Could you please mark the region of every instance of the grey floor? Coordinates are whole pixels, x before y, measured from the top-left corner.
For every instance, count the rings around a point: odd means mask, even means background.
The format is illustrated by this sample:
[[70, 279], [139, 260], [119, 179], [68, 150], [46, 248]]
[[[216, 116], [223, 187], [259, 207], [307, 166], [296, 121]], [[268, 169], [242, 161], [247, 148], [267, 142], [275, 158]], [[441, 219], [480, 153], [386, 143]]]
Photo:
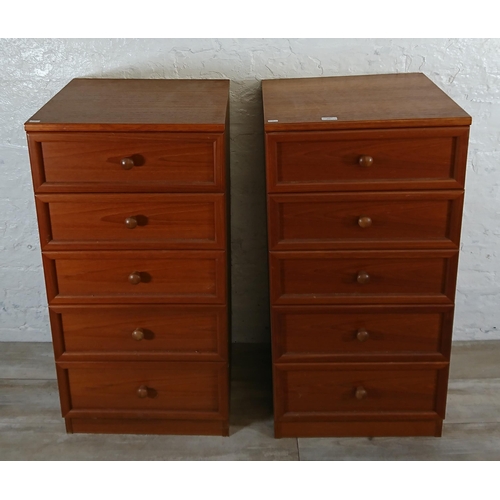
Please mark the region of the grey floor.
[[51, 345], [46, 343], [0, 343], [0, 460], [179, 460], [255, 460], [278, 461], [313, 460], [500, 460], [500, 341], [457, 343], [453, 346], [447, 413], [442, 438], [327, 438], [273, 439], [273, 433], [269, 354], [264, 345], [236, 344], [233, 350], [232, 367], [231, 425], [230, 437], [105, 435], [67, 435], [60, 414]]

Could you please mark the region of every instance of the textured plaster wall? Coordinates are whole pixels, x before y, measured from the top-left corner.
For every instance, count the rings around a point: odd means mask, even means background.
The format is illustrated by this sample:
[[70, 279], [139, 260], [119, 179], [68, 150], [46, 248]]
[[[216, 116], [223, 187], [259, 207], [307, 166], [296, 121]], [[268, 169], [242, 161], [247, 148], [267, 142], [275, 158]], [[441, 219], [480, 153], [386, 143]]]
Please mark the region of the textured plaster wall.
[[227, 78], [231, 80], [231, 152], [233, 341], [267, 341], [269, 337], [268, 283], [267, 274], [264, 164], [260, 80], [268, 78], [303, 77], [406, 72], [423, 72], [473, 116], [469, 156], [467, 187], [458, 286], [454, 340], [500, 338], [500, 266], [499, 257], [500, 227], [500, 40], [496, 39], [1, 39], [0, 48], [0, 341], [49, 341], [50, 336], [27, 149], [23, 128], [24, 121], [74, 77], [153, 78]]

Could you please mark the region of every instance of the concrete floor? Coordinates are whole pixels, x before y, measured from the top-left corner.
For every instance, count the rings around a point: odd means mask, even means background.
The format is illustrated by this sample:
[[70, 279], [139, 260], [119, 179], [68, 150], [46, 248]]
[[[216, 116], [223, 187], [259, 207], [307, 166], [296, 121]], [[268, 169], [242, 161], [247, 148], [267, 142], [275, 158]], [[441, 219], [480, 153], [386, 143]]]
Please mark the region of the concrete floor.
[[0, 343], [0, 461], [81, 460], [210, 460], [285, 461], [308, 460], [351, 461], [373, 460], [500, 460], [500, 341], [456, 343], [453, 348], [447, 412], [442, 438], [327, 438], [273, 439], [272, 401], [270, 375], [270, 356], [266, 346], [251, 344], [234, 344], [232, 363], [231, 424], [229, 437], [179, 436], [98, 435], [66, 434], [60, 413], [51, 343]]

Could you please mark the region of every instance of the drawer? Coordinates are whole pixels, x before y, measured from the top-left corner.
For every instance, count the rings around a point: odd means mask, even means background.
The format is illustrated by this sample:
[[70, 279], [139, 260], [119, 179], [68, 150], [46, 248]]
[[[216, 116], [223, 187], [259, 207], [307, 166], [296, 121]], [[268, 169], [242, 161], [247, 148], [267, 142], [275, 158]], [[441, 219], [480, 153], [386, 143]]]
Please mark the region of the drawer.
[[414, 359], [445, 360], [449, 359], [449, 345], [452, 331], [453, 313], [453, 306], [427, 306], [328, 306], [274, 306], [271, 311], [272, 323], [274, 360], [278, 362], [313, 361], [371, 360], [391, 359], [408, 360]]
[[[42, 255], [46, 263], [46, 273], [50, 276], [48, 289], [49, 301], [51, 305], [66, 303], [122, 303], [141, 302], [204, 303], [226, 303], [226, 290], [225, 251], [144, 251], [46, 252]], [[49, 284], [53, 282], [57, 285], [53, 289]]]
[[70, 410], [66, 417], [88, 416], [93, 413], [97, 416], [105, 412], [111, 417], [118, 412], [123, 416], [162, 416], [181, 414], [201, 418], [222, 412], [221, 399], [227, 390], [227, 363], [139, 362], [111, 362], [77, 363], [64, 364], [70, 397]]
[[223, 194], [103, 194], [99, 195], [83, 194], [75, 194], [69, 195], [55, 194], [53, 195], [37, 195], [36, 200], [40, 206], [39, 213], [45, 215], [44, 225], [47, 229], [42, 238], [44, 249], [57, 248], [57, 249], [72, 248], [84, 249], [91, 248], [128, 249], [167, 248], [204, 248], [223, 249], [225, 245], [225, 198]]
[[395, 251], [270, 252], [271, 291], [272, 303], [277, 304], [378, 303], [453, 303], [456, 275], [457, 251], [440, 250], [430, 251]]
[[464, 187], [468, 134], [468, 127], [437, 128], [387, 130], [267, 133], [266, 144], [268, 171], [268, 191], [273, 192], [352, 190], [407, 189], [437, 189], [460, 188]]
[[175, 133], [36, 133], [29, 135], [29, 146], [33, 167], [35, 192], [80, 191], [84, 192], [111, 191], [224, 191], [224, 139], [222, 134]]
[[193, 359], [222, 360], [227, 359], [227, 310], [225, 306], [200, 306], [137, 305], [132, 304], [125, 306], [56, 306], [50, 308], [55, 341], [59, 340], [62, 347], [56, 355], [62, 355], [62, 359], [80, 359], [84, 357], [103, 357], [117, 359], [135, 359], [143, 354], [148, 359]]
[[287, 364], [275, 365], [275, 408], [278, 417], [286, 417], [313, 415], [320, 419], [322, 415], [348, 413], [403, 413], [436, 412], [444, 417], [444, 408], [437, 408], [438, 389], [447, 376], [447, 367], [439, 364], [407, 364], [403, 363], [379, 364], [355, 364], [320, 364], [298, 365]]
[[315, 194], [289, 194], [269, 196], [269, 225], [271, 250], [301, 249], [306, 250], [346, 248], [458, 248], [460, 233], [463, 198], [463, 191], [403, 192]]

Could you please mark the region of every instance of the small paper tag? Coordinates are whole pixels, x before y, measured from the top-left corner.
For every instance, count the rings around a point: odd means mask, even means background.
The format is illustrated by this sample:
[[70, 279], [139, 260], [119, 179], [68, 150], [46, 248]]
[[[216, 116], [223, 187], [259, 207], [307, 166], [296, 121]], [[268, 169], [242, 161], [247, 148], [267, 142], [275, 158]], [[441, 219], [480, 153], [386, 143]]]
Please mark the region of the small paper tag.
[[335, 116], [326, 116], [321, 118], [322, 121], [336, 121], [338, 118]]
[[42, 120], [34, 120], [32, 119], [28, 121], [31, 123], [37, 123], [41, 121]]
[[278, 119], [270, 119], [269, 118], [268, 123], [274, 123], [278, 122]]

